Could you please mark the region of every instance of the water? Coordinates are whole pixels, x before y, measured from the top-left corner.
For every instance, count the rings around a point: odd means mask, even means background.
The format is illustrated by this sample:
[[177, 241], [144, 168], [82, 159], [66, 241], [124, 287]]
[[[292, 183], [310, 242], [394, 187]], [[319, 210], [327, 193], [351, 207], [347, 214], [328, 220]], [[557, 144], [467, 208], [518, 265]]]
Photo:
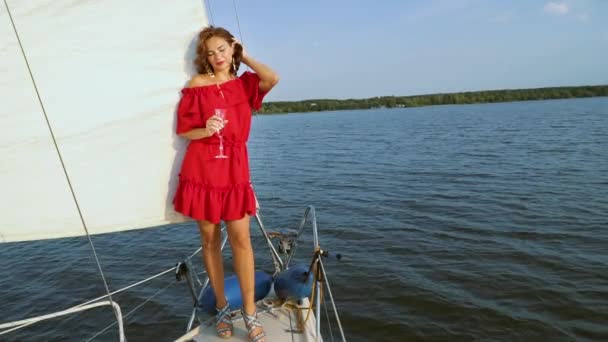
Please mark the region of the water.
[[[307, 204], [316, 205], [323, 246], [344, 255], [343, 261], [327, 261], [329, 276], [349, 341], [406, 341], [537, 340], [563, 341], [608, 340], [608, 98], [333, 112], [257, 117], [254, 121], [250, 147], [253, 176], [268, 227], [296, 226]], [[1, 323], [68, 307], [104, 293], [85, 238], [0, 245]], [[200, 242], [192, 224], [175, 226], [94, 237], [94, 241], [112, 289], [117, 289], [174, 266], [175, 262], [195, 250]], [[175, 283], [172, 273], [115, 297], [125, 314], [162, 288], [169, 287], [126, 319], [128, 341], [170, 341], [183, 333], [192, 307], [185, 283]], [[86, 340], [114, 321], [110, 309], [101, 308], [68, 318], [37, 324], [13, 334], [0, 336], [0, 340]], [[264, 250], [258, 247], [257, 262], [261, 267], [270, 267]], [[115, 326], [95, 340], [116, 340]], [[261, 242], [256, 229], [255, 243]]]

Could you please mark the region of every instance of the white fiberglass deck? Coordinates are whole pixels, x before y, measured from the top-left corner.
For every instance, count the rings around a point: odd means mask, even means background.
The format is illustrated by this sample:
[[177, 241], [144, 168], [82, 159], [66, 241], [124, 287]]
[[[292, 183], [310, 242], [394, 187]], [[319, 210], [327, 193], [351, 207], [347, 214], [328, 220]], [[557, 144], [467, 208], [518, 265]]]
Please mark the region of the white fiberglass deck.
[[[299, 306], [294, 303], [282, 305], [275, 301], [265, 300], [258, 302], [258, 317], [264, 327], [266, 334], [265, 342], [279, 342], [288, 341], [305, 342], [322, 341], [321, 337], [317, 338], [316, 333], [316, 321], [313, 310], [306, 321], [309, 310], [309, 300], [304, 298]], [[213, 317], [209, 316], [205, 324], [197, 327], [177, 340], [178, 342], [187, 341], [205, 342], [210, 341], [224, 341], [228, 340], [218, 336], [215, 329]], [[238, 311], [233, 312], [234, 334], [229, 340], [232, 341], [249, 341], [242, 317]]]

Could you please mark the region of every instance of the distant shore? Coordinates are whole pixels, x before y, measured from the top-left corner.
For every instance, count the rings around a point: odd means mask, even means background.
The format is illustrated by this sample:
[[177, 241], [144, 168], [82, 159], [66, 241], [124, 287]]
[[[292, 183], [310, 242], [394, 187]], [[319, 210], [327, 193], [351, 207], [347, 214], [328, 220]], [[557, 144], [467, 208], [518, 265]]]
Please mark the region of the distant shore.
[[488, 103], [521, 101], [555, 99], [580, 98], [591, 97], [608, 96], [608, 85], [594, 86], [556, 87], [521, 89], [495, 90], [421, 95], [409, 96], [391, 96], [375, 97], [364, 99], [347, 99], [343, 100], [333, 99], [315, 99], [299, 101], [285, 101], [265, 102], [260, 114], [277, 114], [288, 113], [362, 109], [383, 108], [402, 108], [454, 104], [465, 104]]

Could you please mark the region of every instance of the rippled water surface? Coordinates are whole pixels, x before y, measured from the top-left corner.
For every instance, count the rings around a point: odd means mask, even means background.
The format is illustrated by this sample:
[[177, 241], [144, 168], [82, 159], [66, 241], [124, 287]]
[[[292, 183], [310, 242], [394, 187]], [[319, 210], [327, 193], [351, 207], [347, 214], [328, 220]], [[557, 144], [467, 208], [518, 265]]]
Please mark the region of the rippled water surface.
[[[608, 340], [608, 98], [315, 113], [255, 117], [250, 144], [252, 172], [266, 225], [272, 228], [297, 226], [306, 205], [313, 204], [317, 209], [322, 245], [345, 256], [342, 261], [327, 261], [331, 285], [349, 341], [470, 341], [474, 340], [533, 341]], [[0, 245], [1, 323], [66, 308], [103, 294], [104, 290], [85, 238], [67, 239]], [[197, 230], [189, 224], [93, 237], [111, 289], [117, 289], [169, 268], [199, 246]], [[128, 341], [169, 341], [184, 333], [191, 306], [187, 288], [170, 273], [152, 282], [115, 296], [125, 314], [162, 289], [154, 298], [126, 318]], [[14, 333], [0, 336], [0, 340], [86, 340], [113, 322], [111, 310], [102, 308], [67, 318], [40, 323]], [[270, 268], [264, 248], [257, 249], [258, 266]], [[115, 326], [95, 340], [116, 340]], [[261, 247], [259, 233], [254, 225], [254, 242]]]

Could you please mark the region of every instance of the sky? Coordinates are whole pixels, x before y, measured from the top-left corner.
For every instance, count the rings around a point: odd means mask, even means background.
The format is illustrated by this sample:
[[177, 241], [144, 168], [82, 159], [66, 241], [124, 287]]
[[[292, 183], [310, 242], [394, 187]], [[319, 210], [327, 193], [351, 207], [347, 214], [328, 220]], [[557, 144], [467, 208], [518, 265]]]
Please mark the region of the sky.
[[447, 92], [484, 90], [608, 84], [608, 0], [381, 0], [371, 1], [349, 0], [314, 0], [300, 1], [278, 0], [207, 0], [211, 11], [208, 19], [218, 26], [225, 27], [242, 40], [250, 55], [279, 72], [281, 83], [267, 96], [266, 101], [291, 101], [326, 98], [340, 99], [382, 96], [401, 96]]

